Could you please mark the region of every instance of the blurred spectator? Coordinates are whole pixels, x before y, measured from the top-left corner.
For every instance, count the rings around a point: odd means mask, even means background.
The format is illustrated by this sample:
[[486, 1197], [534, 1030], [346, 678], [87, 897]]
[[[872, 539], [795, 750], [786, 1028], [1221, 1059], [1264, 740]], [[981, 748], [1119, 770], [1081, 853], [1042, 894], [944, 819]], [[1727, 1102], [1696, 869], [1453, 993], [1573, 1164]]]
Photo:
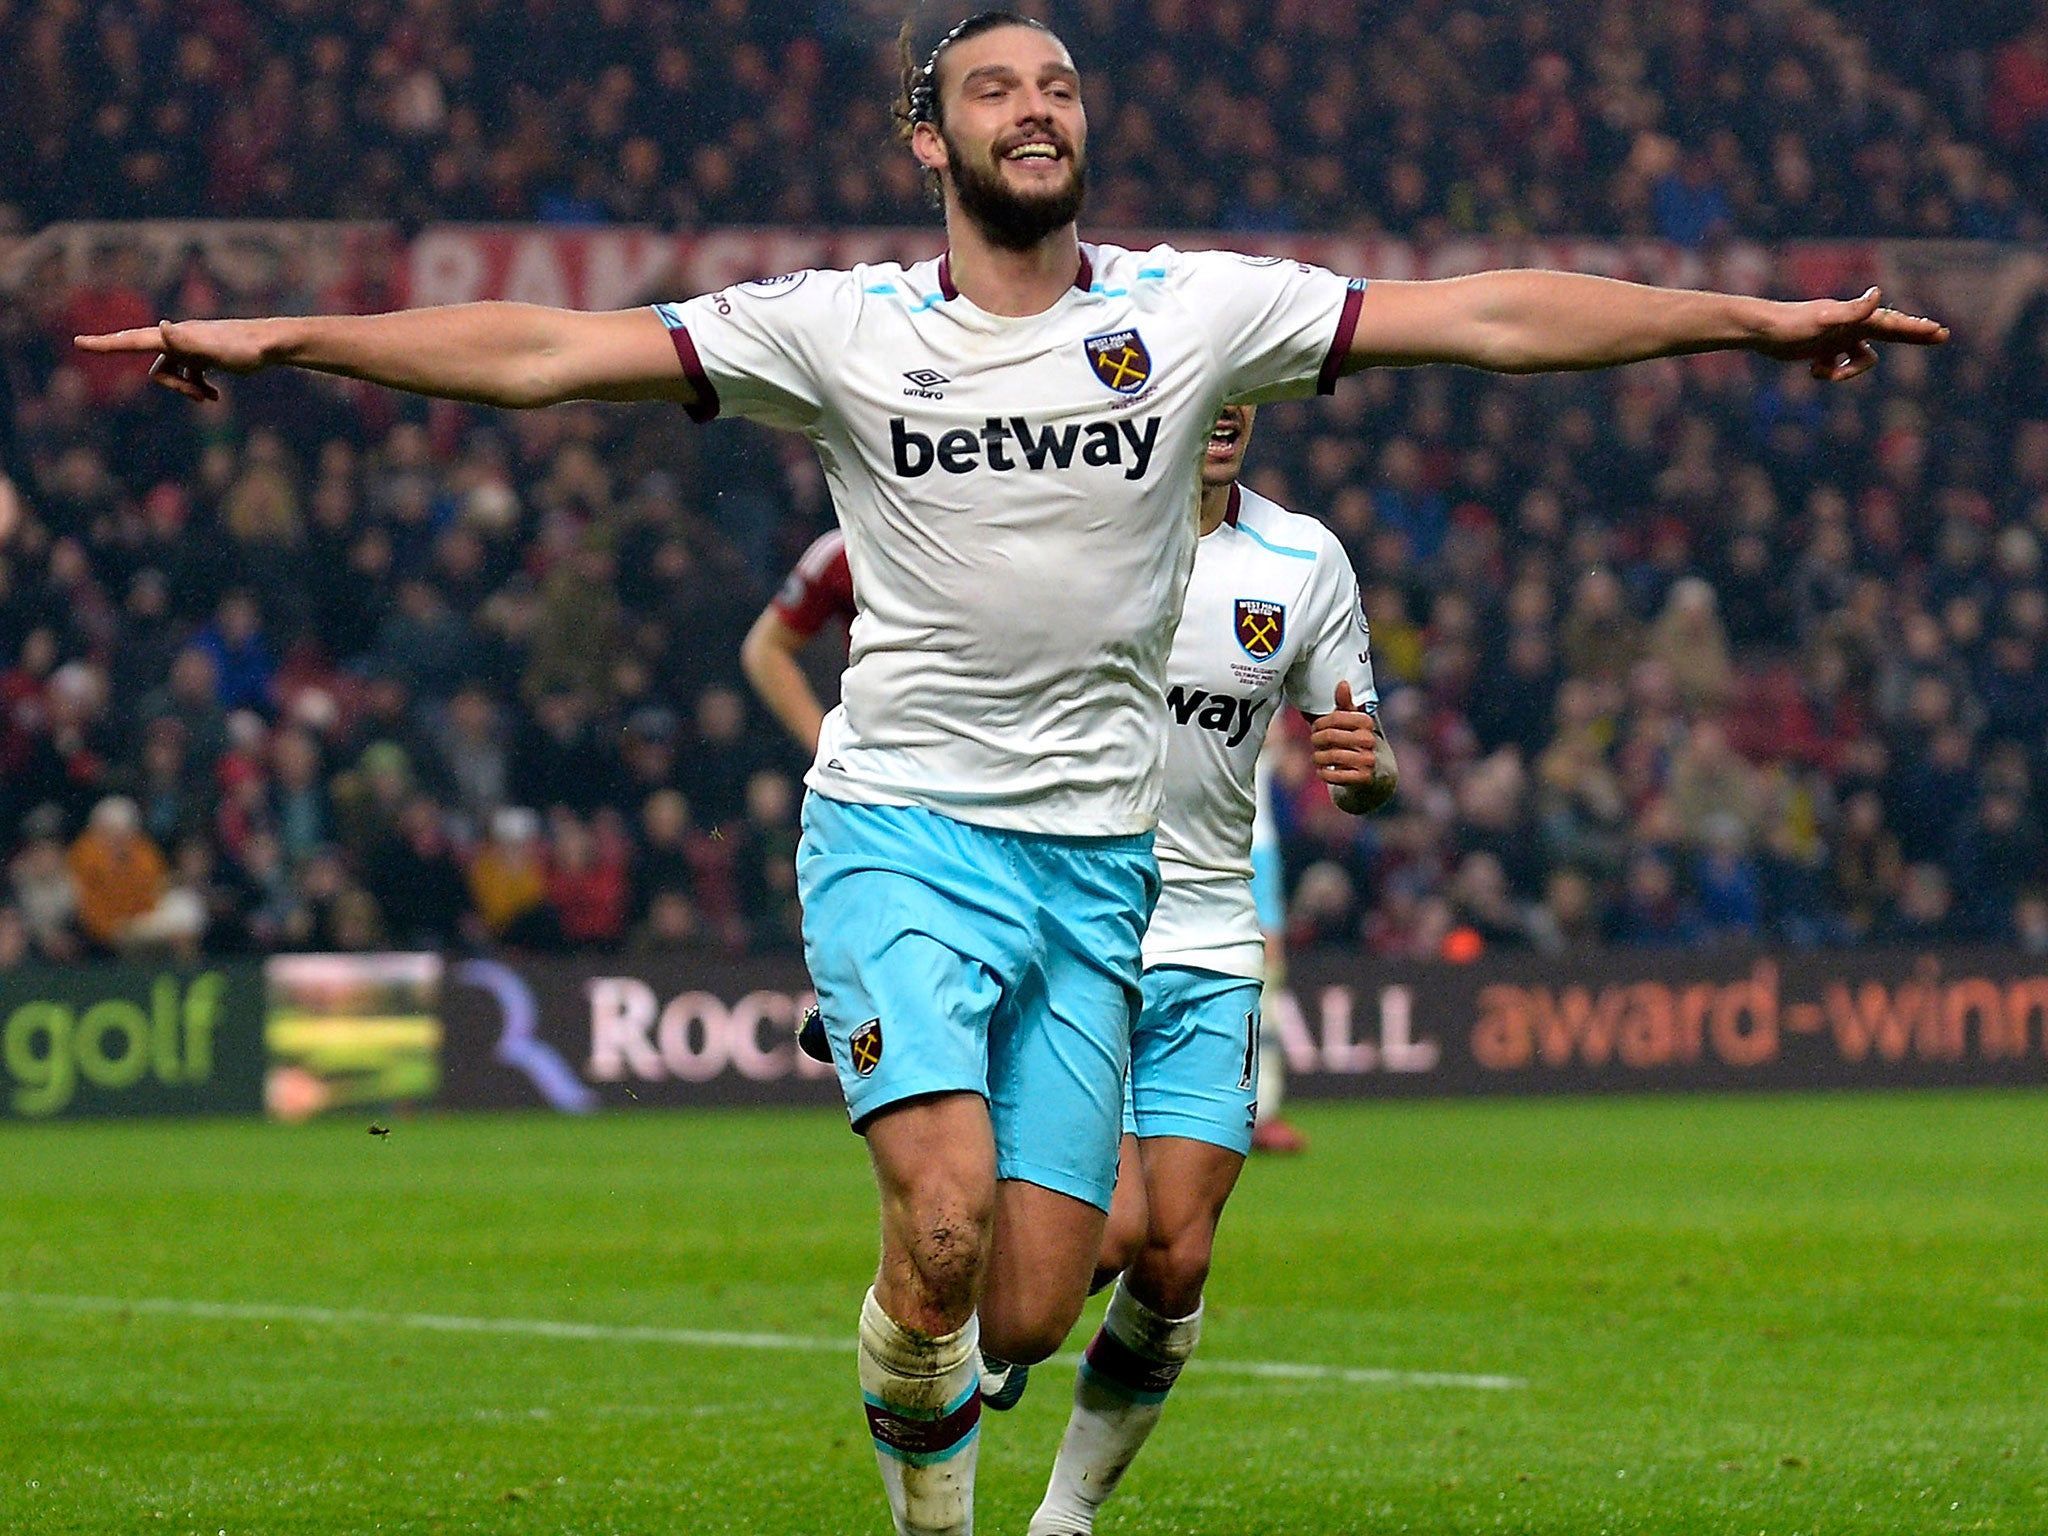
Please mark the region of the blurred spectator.
[[287, 864], [294, 867], [332, 839], [333, 814], [323, 775], [323, 753], [317, 738], [304, 728], [280, 729], [270, 749], [273, 774], [268, 818]]
[[140, 829], [137, 807], [128, 797], [110, 796], [94, 806], [88, 826], [71, 847], [66, 858], [77, 891], [79, 927], [94, 946], [106, 952], [146, 944], [185, 945], [198, 942], [207, 921], [203, 907], [190, 891], [173, 887], [163, 854]]
[[1697, 892], [1699, 918], [1707, 934], [1717, 939], [1746, 940], [1758, 937], [1763, 917], [1762, 877], [1745, 828], [1731, 816], [1710, 817], [1694, 866], [1693, 883]]
[[1455, 933], [1462, 933], [1472, 954], [1531, 948], [1532, 940], [1528, 916], [1512, 897], [1500, 860], [1490, 852], [1477, 851], [1467, 855], [1458, 866], [1450, 892]]
[[213, 621], [198, 634], [193, 645], [213, 663], [215, 698], [223, 710], [250, 709], [267, 712], [270, 704], [269, 692], [275, 664], [262, 634], [260, 613], [253, 596], [244, 590], [229, 593], [222, 601]]
[[1716, 841], [1746, 848], [1756, 836], [1762, 809], [1755, 771], [1734, 753], [1718, 720], [1699, 721], [1688, 735], [1673, 766], [1671, 776], [1671, 803], [1677, 832], [1689, 846], [1702, 847]]
[[56, 805], [45, 805], [30, 813], [23, 823], [24, 844], [8, 864], [9, 911], [13, 913], [37, 958], [60, 964], [78, 958], [81, 948], [77, 925], [79, 896], [63, 842], [63, 815]]
[[686, 893], [673, 889], [662, 889], [655, 894], [644, 919], [632, 931], [629, 946], [634, 953], [648, 955], [671, 955], [699, 952], [707, 943], [695, 909]]
[[732, 687], [714, 684], [697, 696], [694, 734], [682, 743], [676, 755], [678, 781], [690, 786], [691, 807], [701, 825], [718, 829], [738, 820], [745, 808], [746, 785], [769, 754], [757, 736], [749, 736], [747, 710], [743, 697]]
[[398, 583], [393, 604], [378, 629], [371, 656], [372, 664], [402, 681], [414, 697], [432, 705], [447, 700], [481, 672], [482, 659], [470, 626], [451, 609], [435, 586], [425, 578], [407, 578]]
[[2031, 888], [2022, 894], [2014, 906], [2013, 925], [2015, 940], [2022, 953], [2033, 958], [2048, 956], [2048, 893], [2038, 888]]
[[2039, 882], [2048, 868], [2048, 845], [2020, 795], [2009, 790], [1992, 789], [1983, 795], [1960, 830], [1946, 862], [1954, 887], [1962, 893], [1956, 922], [1975, 936], [2004, 942], [2014, 937], [2011, 926], [2015, 906], [2024, 891]]
[[494, 814], [487, 839], [471, 859], [468, 872], [470, 899], [487, 932], [495, 939], [520, 948], [551, 949], [559, 947], [561, 936], [560, 920], [548, 905], [548, 869], [540, 837], [540, 817], [523, 807], [505, 807]]
[[1628, 610], [1624, 589], [1612, 572], [1597, 568], [1579, 579], [1561, 629], [1561, 649], [1567, 668], [1575, 675], [1602, 681], [1617, 681], [1625, 675], [1642, 652], [1642, 625]]
[[1888, 914], [1881, 935], [1887, 941], [1904, 947], [1950, 942], [1965, 935], [1956, 915], [1952, 886], [1946, 871], [1936, 864], [1920, 863], [1906, 867], [1894, 910]]
[[403, 810], [413, 793], [416, 782], [411, 758], [404, 746], [382, 738], [371, 741], [364, 749], [356, 766], [337, 775], [332, 782], [334, 818], [342, 846], [354, 856], [362, 857], [397, 830]]
[[[138, 254], [125, 245], [107, 242], [92, 252], [86, 280], [71, 292], [55, 315], [53, 329], [60, 336], [100, 333], [151, 325], [159, 318], [150, 297], [140, 285]], [[134, 357], [87, 354], [70, 360], [84, 381], [88, 403], [101, 410], [131, 402], [146, 386], [147, 364]], [[6, 200], [15, 201], [16, 189], [8, 188]]]
[[756, 952], [793, 953], [802, 950], [801, 907], [796, 895], [795, 858], [799, 836], [797, 791], [787, 776], [772, 770], [761, 770], [750, 778], [746, 787], [745, 816], [738, 833], [739, 895], [751, 923], [751, 946]]
[[1886, 828], [1884, 803], [1874, 789], [1861, 789], [1846, 802], [1832, 845], [1827, 874], [1829, 900], [1844, 939], [1853, 942], [1871, 935], [1887, 913], [1902, 884], [1905, 864], [1898, 839]]
[[186, 748], [197, 762], [210, 765], [227, 749], [227, 713], [220, 703], [220, 673], [213, 655], [201, 645], [189, 645], [175, 656], [166, 684], [145, 697], [139, 710], [145, 721], [169, 720], [181, 730]]
[[1348, 946], [1358, 929], [1354, 887], [1348, 874], [1335, 863], [1321, 862], [1306, 868], [1295, 886], [1285, 922], [1288, 947], [1303, 950], [1333, 946]]
[[[364, 887], [375, 900], [385, 932], [392, 943], [410, 949], [463, 948], [473, 936], [468, 920], [471, 907], [471, 884], [446, 837], [441, 810], [430, 797], [414, 796], [404, 806], [396, 826], [381, 838], [365, 862]], [[500, 917], [505, 927], [517, 919]]]
[[630, 891], [624, 844], [616, 835], [595, 832], [572, 813], [561, 813], [552, 819], [552, 851], [546, 878], [546, 899], [556, 915], [563, 940], [572, 945], [614, 948], [625, 935], [629, 913]]
[[543, 692], [533, 703], [529, 727], [516, 742], [510, 758], [510, 794], [520, 801], [542, 807], [563, 806], [586, 813], [607, 793], [606, 775], [589, 696], [565, 687]]
[[1528, 915], [1532, 944], [1547, 956], [1565, 955], [1594, 946], [1601, 942], [1597, 886], [1583, 871], [1565, 866], [1551, 871], [1540, 907]]
[[1637, 853], [1629, 862], [1624, 897], [1615, 915], [1610, 935], [1613, 941], [1624, 946], [1651, 948], [1680, 948], [1697, 946], [1707, 934], [1692, 903], [1685, 897], [1670, 859], [1659, 851], [1646, 849]]
[[638, 827], [638, 846], [634, 864], [632, 912], [636, 920], [646, 921], [657, 901], [665, 895], [676, 895], [689, 905], [694, 884], [694, 867], [689, 850], [689, 809], [682, 795], [671, 788], [651, 794], [643, 804]]
[[19, 909], [0, 900], [0, 975], [15, 970], [35, 959], [35, 952], [28, 927]]
[[1718, 616], [1716, 595], [1710, 583], [1698, 577], [1688, 577], [1674, 584], [1664, 609], [1652, 628], [1647, 651], [1666, 667], [1675, 684], [1680, 702], [1688, 714], [1716, 711], [1728, 701], [1733, 691], [1734, 673], [1727, 640]]
[[506, 802], [510, 783], [509, 759], [502, 712], [487, 687], [473, 683], [458, 690], [441, 717], [435, 742], [450, 776], [456, 803], [476, 826], [485, 822], [491, 809]]

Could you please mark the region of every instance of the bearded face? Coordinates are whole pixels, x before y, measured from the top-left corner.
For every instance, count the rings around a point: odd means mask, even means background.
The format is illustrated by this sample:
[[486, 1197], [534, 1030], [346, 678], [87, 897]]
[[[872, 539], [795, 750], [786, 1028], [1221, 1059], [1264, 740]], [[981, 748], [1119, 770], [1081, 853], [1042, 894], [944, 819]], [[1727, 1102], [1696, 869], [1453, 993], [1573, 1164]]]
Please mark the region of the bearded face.
[[[951, 180], [962, 212], [974, 221], [991, 243], [1007, 250], [1027, 250], [1078, 218], [1086, 195], [1086, 159], [1055, 126], [1037, 125], [1006, 135], [979, 154], [961, 143], [951, 130], [940, 129], [947, 151]], [[1048, 160], [1066, 167], [1068, 173], [1046, 185], [1018, 185], [1006, 170], [1007, 165], [1029, 166], [1029, 179], [1036, 184], [1050, 180], [1041, 168]]]
[[936, 90], [944, 110], [927, 117], [913, 132], [913, 149], [922, 164], [942, 178], [952, 204], [991, 244], [1004, 249], [1027, 251], [1076, 221], [1085, 196], [1087, 120], [1081, 102], [1080, 77], [1062, 43], [1044, 28], [1005, 24], [974, 34], [946, 47]]

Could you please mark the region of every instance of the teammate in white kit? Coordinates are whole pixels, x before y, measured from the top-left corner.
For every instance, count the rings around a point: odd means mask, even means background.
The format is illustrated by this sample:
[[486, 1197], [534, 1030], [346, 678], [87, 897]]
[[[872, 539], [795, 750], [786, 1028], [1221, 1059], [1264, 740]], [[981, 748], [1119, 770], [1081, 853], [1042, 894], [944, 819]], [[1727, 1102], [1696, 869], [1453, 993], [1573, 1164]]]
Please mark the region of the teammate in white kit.
[[1086, 1298], [1110, 1197], [1142, 935], [1157, 880], [1149, 840], [1161, 790], [1165, 660], [1194, 548], [1197, 457], [1220, 404], [1333, 385], [1345, 369], [1442, 361], [1512, 372], [1589, 367], [1742, 346], [1847, 379], [1874, 363], [1873, 340], [1939, 341], [1942, 328], [1859, 301], [1786, 304], [1531, 271], [1366, 287], [1291, 261], [1080, 245], [1087, 126], [1074, 61], [1041, 23], [986, 12], [958, 26], [906, 80], [909, 147], [942, 189], [949, 251], [941, 261], [797, 274], [664, 306], [601, 314], [491, 302], [377, 315], [176, 322], [79, 340], [93, 352], [158, 352], [157, 381], [196, 400], [218, 395], [207, 375], [288, 364], [457, 400], [524, 408], [573, 399], [673, 399], [702, 420], [727, 411], [806, 433], [831, 484], [861, 605], [843, 703], [826, 722], [808, 796], [800, 868], [808, 950], [856, 1127], [865, 1134], [881, 1197], [883, 1256], [861, 1316], [860, 1376], [878, 1461], [899, 1532], [969, 1532], [978, 1412], [975, 1317], [993, 1353], [1028, 1364], [1057, 1348]]
[[1368, 630], [1351, 564], [1329, 529], [1237, 485], [1255, 410], [1225, 407], [1203, 460], [1199, 547], [1169, 664], [1167, 786], [1155, 841], [1163, 888], [1144, 942], [1143, 1011], [1134, 1031], [1121, 1167], [1099, 1275], [1121, 1277], [1077, 1376], [1075, 1402], [1046, 1494], [1029, 1536], [1089, 1536], [1096, 1516], [1159, 1418], [1167, 1392], [1196, 1345], [1216, 1226], [1252, 1145], [1259, 1095], [1260, 996], [1268, 952], [1254, 890], [1255, 780], [1268, 729], [1283, 704], [1314, 717], [1311, 747], [1316, 768], [1342, 810], [1361, 815], [1387, 803], [1398, 781], [1393, 752], [1378, 736]]
[[1281, 851], [1272, 800], [1274, 743], [1271, 734], [1255, 768], [1255, 803], [1251, 850], [1253, 898], [1265, 938], [1266, 966], [1262, 991], [1259, 1086], [1257, 1116], [1252, 1138], [1253, 1151], [1289, 1155], [1305, 1151], [1307, 1139], [1281, 1113], [1284, 1106], [1288, 1061], [1273, 1009], [1265, 1007], [1286, 985], [1285, 900]]

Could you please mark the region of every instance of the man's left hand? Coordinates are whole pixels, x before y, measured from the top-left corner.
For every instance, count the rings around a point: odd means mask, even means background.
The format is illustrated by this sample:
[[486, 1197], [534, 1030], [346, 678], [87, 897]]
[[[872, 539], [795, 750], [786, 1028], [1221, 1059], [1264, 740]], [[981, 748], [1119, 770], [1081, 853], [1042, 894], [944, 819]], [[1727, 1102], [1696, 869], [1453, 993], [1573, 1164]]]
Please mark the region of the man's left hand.
[[1314, 720], [1311, 737], [1312, 756], [1319, 778], [1330, 787], [1363, 786], [1373, 782], [1377, 766], [1378, 728], [1373, 717], [1355, 706], [1349, 683], [1340, 681], [1336, 690], [1336, 708]]

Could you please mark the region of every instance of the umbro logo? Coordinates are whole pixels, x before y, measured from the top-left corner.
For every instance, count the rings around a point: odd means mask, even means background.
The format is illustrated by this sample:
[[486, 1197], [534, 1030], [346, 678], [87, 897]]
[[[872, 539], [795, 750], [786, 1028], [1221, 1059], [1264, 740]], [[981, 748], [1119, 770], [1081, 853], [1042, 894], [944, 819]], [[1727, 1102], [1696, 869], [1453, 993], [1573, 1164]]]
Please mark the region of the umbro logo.
[[902, 375], [908, 381], [911, 387], [905, 389], [904, 395], [929, 399], [943, 399], [938, 387], [951, 382], [948, 376], [935, 370], [926, 368], [907, 371]]

